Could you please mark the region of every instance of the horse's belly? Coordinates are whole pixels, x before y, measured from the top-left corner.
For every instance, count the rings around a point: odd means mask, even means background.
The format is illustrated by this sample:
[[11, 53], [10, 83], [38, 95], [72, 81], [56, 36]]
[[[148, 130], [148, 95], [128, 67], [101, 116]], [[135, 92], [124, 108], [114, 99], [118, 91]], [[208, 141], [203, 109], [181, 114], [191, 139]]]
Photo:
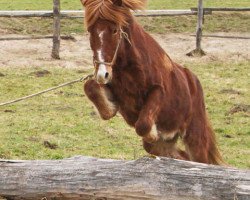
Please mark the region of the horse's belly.
[[169, 107], [164, 107], [159, 114], [157, 120], [156, 124], [157, 124], [158, 131], [162, 133], [167, 137], [171, 137], [170, 138], [174, 135], [175, 135], [175, 132], [183, 132], [183, 131], [186, 127], [187, 123], [188, 124], [190, 116], [191, 116], [190, 107], [189, 105], [186, 105], [184, 109], [184, 107], [181, 107], [181, 109], [173, 106]]

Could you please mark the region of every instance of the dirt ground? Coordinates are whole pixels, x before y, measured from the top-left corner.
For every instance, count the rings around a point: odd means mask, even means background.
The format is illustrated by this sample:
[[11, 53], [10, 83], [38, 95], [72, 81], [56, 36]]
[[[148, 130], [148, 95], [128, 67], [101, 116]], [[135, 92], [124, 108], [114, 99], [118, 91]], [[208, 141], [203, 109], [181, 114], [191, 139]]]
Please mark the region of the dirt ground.
[[[84, 34], [85, 35], [78, 35], [74, 36], [77, 40], [76, 42], [68, 40], [62, 40], [61, 44], [61, 60], [53, 60], [50, 55], [52, 47], [52, 43], [51, 39], [27, 40], [22, 40], [0, 41], [0, 67], [21, 67], [32, 66], [36, 67], [57, 66], [72, 68], [80, 68], [87, 69], [92, 67], [92, 52], [89, 46], [88, 35]], [[228, 61], [250, 61], [250, 39], [233, 39], [211, 38], [203, 38], [202, 45], [207, 55], [201, 58], [194, 58], [184, 55], [194, 49], [195, 45], [195, 37], [191, 36], [188, 34], [167, 34], [165, 35], [152, 35], [157, 40], [170, 56], [174, 60], [180, 63], [191, 62]], [[249, 36], [249, 35], [238, 33], [232, 33], [228, 34], [224, 33], [216, 33], [216, 35], [239, 36]], [[19, 37], [23, 37], [20, 35], [9, 35], [1, 34], [0, 38]]]

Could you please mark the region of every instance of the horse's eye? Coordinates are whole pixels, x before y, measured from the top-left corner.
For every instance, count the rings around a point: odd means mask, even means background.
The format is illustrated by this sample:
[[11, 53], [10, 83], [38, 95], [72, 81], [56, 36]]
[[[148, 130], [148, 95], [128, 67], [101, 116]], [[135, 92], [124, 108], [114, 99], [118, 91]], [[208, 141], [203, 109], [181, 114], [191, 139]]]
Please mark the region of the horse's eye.
[[118, 30], [116, 29], [114, 29], [113, 32], [113, 34], [117, 34]]

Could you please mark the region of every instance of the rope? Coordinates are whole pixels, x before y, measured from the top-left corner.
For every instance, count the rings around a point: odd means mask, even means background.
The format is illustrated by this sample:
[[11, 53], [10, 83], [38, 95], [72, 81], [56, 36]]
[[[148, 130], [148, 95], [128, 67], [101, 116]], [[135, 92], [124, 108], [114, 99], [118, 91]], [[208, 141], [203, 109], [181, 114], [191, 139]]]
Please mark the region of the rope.
[[34, 97], [51, 91], [55, 90], [59, 88], [65, 87], [65, 86], [74, 84], [75, 83], [85, 81], [90, 79], [94, 76], [92, 75], [86, 75], [88, 76], [84, 77], [68, 82], [61, 84], [57, 86], [53, 87], [50, 88], [37, 93], [26, 96], [19, 98], [18, 99], [3, 103], [0, 104], [0, 107], [3, 106], [9, 105], [18, 102]]

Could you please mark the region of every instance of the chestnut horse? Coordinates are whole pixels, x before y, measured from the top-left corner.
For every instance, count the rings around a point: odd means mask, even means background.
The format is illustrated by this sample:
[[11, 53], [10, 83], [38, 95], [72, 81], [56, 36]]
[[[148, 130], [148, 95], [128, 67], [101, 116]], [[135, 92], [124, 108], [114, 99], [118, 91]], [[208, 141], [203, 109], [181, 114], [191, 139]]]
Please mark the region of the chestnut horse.
[[[119, 112], [130, 126], [134, 127], [138, 135], [142, 137], [143, 145], [144, 149], [149, 153], [158, 156], [163, 156], [212, 164], [221, 164], [222, 160], [216, 144], [214, 134], [208, 120], [205, 108], [203, 93], [201, 85], [196, 76], [189, 70], [172, 61], [156, 41], [147, 33], [143, 29], [136, 21], [132, 15], [131, 10], [143, 9], [146, 0], [81, 0], [85, 8], [85, 22], [90, 35], [90, 43], [94, 56], [93, 56], [95, 67], [95, 79], [87, 81], [84, 86], [84, 90], [89, 99], [91, 100], [99, 112], [100, 116], [105, 120], [112, 118]], [[178, 148], [176, 143], [180, 137], [185, 145], [185, 151]]]

